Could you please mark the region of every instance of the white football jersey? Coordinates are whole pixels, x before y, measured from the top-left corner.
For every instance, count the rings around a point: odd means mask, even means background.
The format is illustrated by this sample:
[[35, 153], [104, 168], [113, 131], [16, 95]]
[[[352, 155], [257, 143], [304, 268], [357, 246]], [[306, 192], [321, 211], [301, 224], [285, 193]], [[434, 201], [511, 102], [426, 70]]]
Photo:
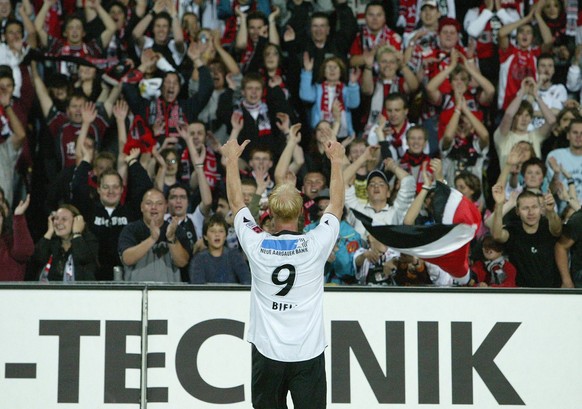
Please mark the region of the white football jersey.
[[250, 320], [247, 339], [256, 346], [259, 352], [270, 359], [286, 362], [292, 362], [308, 360], [320, 355], [326, 347], [323, 317], [323, 292], [325, 263], [334, 246], [339, 234], [339, 220], [332, 214], [324, 213], [318, 227], [304, 234], [283, 231], [275, 236], [261, 230], [253, 218], [248, 208], [243, 208], [237, 214], [234, 221], [235, 230], [241, 245], [249, 261], [252, 278]]

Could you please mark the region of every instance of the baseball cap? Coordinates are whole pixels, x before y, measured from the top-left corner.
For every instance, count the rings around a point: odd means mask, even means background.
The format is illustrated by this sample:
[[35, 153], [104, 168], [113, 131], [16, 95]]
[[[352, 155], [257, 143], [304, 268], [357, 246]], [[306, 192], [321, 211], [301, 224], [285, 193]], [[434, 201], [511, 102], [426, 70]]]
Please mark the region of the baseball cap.
[[440, 33], [440, 32], [444, 26], [451, 25], [455, 27], [458, 33], [462, 32], [461, 31], [461, 27], [460, 23], [456, 20], [452, 18], [448, 17], [444, 17], [439, 20], [438, 32]]
[[330, 192], [328, 188], [327, 188], [320, 190], [320, 191], [314, 199], [315, 203], [316, 202], [322, 199], [330, 199]]
[[437, 0], [423, 0], [421, 4], [421, 10], [422, 8], [422, 7], [427, 6], [438, 7]]
[[368, 185], [373, 177], [379, 177], [383, 179], [387, 186], [388, 185], [389, 187], [389, 182], [387, 177], [384, 172], [378, 169], [371, 171], [368, 175], [366, 181]]

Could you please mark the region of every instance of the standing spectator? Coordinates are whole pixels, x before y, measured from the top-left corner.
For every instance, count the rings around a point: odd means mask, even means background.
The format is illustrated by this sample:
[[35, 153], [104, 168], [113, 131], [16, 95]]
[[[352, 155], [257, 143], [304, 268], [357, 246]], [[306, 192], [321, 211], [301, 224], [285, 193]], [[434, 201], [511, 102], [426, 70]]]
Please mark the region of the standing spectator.
[[225, 244], [228, 228], [228, 226], [222, 215], [212, 215], [204, 225], [203, 236], [207, 249], [195, 255], [190, 263], [189, 268], [190, 284], [218, 283], [222, 284], [233, 283], [243, 284], [247, 285], [251, 283], [251, 279], [248, 267], [241, 254], [238, 250], [226, 248]]
[[[504, 164], [511, 149], [517, 142], [524, 141], [530, 142], [532, 145], [537, 157], [541, 158], [541, 144], [548, 136], [551, 128], [556, 121], [556, 117], [540, 97], [537, 85], [532, 77], [527, 77], [522, 81], [521, 88], [511, 103], [507, 108], [501, 121], [499, 126], [494, 134], [494, 140], [500, 164]], [[533, 108], [530, 102], [523, 99], [530, 94], [539, 105], [546, 121], [541, 127], [533, 131], [528, 131], [533, 117]]]
[[[277, 125], [277, 113], [291, 114], [291, 109], [281, 88], [272, 81], [265, 85], [260, 73], [249, 73], [244, 76], [242, 83], [242, 98], [233, 108], [232, 104], [219, 107], [221, 122], [232, 124], [232, 129], [236, 136], [231, 133], [231, 138], [236, 138], [240, 141], [251, 140], [248, 151], [250, 152], [256, 147], [260, 146], [272, 151], [274, 160], [278, 159], [284, 147], [284, 136]], [[243, 159], [249, 160], [249, 153], [243, 154]], [[233, 111], [238, 114], [236, 122], [233, 118]], [[266, 100], [263, 102], [264, 90], [266, 86]]]
[[582, 210], [579, 210], [573, 214], [567, 224], [565, 224], [560, 238], [556, 244], [555, 249], [555, 259], [562, 278], [562, 287], [569, 288], [578, 288], [582, 287]]
[[[166, 0], [159, 0], [154, 3], [153, 9], [143, 17], [139, 23], [134, 28], [132, 34], [138, 57], [142, 54], [144, 50], [151, 48], [157, 53], [160, 53], [176, 70], [181, 65], [186, 53], [186, 48], [184, 43], [183, 32], [178, 17], [176, 7], [172, 1]], [[153, 38], [144, 35], [151, 23], [152, 25]]]
[[[388, 95], [384, 102], [384, 113], [378, 117], [377, 124], [371, 127], [368, 137], [368, 144], [373, 145], [379, 143], [382, 149], [382, 157], [401, 158], [408, 148], [406, 138], [406, 134], [409, 129], [416, 125], [408, 120], [409, 107], [407, 99], [403, 94], [397, 93], [393, 93]], [[429, 153], [428, 144], [424, 153]]]
[[8, 207], [0, 205], [0, 264], [2, 268], [0, 271], [0, 281], [24, 281], [26, 264], [34, 252], [34, 243], [30, 234], [24, 214], [29, 206], [30, 200], [30, 195], [27, 195], [26, 200], [19, 203], [14, 212], [12, 222], [9, 218], [9, 212]]
[[[401, 53], [397, 52], [393, 47], [385, 45], [381, 47], [374, 53], [372, 51], [364, 52], [365, 67], [362, 76], [362, 82], [361, 86], [362, 94], [371, 97], [371, 103], [366, 128], [367, 133], [378, 119], [381, 114], [385, 116], [384, 102], [389, 95], [395, 93], [400, 93], [404, 95], [409, 95], [414, 93], [419, 87], [419, 83], [415, 75], [403, 61]], [[375, 60], [378, 64], [379, 68], [379, 75], [375, 78], [373, 74]]]
[[155, 99], [147, 100], [141, 96], [137, 84], [123, 84], [123, 91], [133, 113], [140, 116], [154, 132], [154, 136], [162, 143], [164, 138], [179, 136], [179, 127], [182, 122], [190, 123], [196, 120], [198, 115], [210, 99], [213, 89], [213, 83], [208, 69], [201, 58], [199, 45], [194, 43], [189, 47], [188, 54], [198, 69], [200, 85], [198, 92], [187, 99], [180, 99], [181, 85], [182, 80], [179, 74], [173, 71], [165, 73], [161, 87], [161, 95]]
[[[85, 104], [89, 102], [85, 94], [81, 92], [74, 93], [69, 100], [67, 106], [66, 113], [57, 110], [57, 108], [50, 95], [45, 84], [39, 75], [33, 64], [33, 78], [36, 91], [44, 117], [47, 121], [50, 132], [53, 139], [56, 151], [60, 161], [59, 169], [73, 167], [76, 162], [75, 150], [77, 138], [82, 124], [82, 113], [85, 108]], [[96, 150], [100, 149], [100, 144], [109, 125], [108, 118], [112, 111], [114, 99], [117, 99], [118, 92], [115, 92], [105, 103], [96, 105], [97, 109], [97, 115], [90, 125], [87, 136], [94, 141], [96, 145]]]
[[[567, 138], [569, 142], [569, 147], [554, 150], [549, 153], [547, 160], [548, 174], [548, 178], [558, 180], [566, 186], [574, 185], [578, 201], [582, 202], [582, 119], [578, 118], [571, 121], [568, 129]], [[554, 171], [559, 169], [559, 172]]]
[[502, 211], [505, 200], [504, 187], [497, 183], [492, 190], [495, 203], [495, 211], [493, 217], [492, 235], [495, 240], [506, 244], [506, 249], [510, 260], [517, 268], [516, 285], [523, 287], [559, 287], [561, 281], [560, 274], [554, 259], [554, 246], [562, 230], [561, 221], [554, 209], [555, 204], [552, 194], [548, 193], [543, 198], [546, 216], [542, 216], [540, 196], [526, 190], [517, 197], [517, 212], [520, 220], [504, 227], [502, 223]]
[[172, 218], [171, 222], [164, 222], [164, 216], [167, 210], [167, 204], [164, 194], [156, 189], [149, 189], [142, 198], [141, 209], [143, 218], [124, 227], [120, 235], [118, 248], [121, 260], [125, 268], [124, 281], [131, 281], [181, 282], [180, 269], [188, 264], [190, 258], [189, 241], [183, 228], [179, 226], [177, 217]]
[[463, 171], [468, 171], [475, 175], [482, 184], [482, 180], [484, 171], [484, 166], [487, 162], [487, 157], [489, 150], [489, 134], [486, 128], [476, 115], [469, 107], [464, 97], [457, 94], [457, 98], [455, 98], [455, 109], [447, 125], [439, 145], [443, 162], [443, 169], [444, 177], [448, 184], [452, 185], [456, 175]]
[[[563, 84], [553, 82], [555, 74], [555, 65], [554, 60], [551, 54], [541, 54], [537, 60], [538, 86], [538, 92], [545, 103], [552, 111], [556, 115], [564, 108], [564, 104], [568, 98], [568, 94], [566, 88]], [[533, 102], [534, 112], [534, 119], [532, 124], [533, 128], [539, 128], [545, 121], [544, 117], [537, 103]]]
[[[64, 23], [63, 37], [64, 41], [62, 39], [53, 37], [44, 27], [45, 19], [50, 9], [58, 0], [45, 0], [35, 20], [35, 26], [41, 46], [48, 48], [48, 53], [53, 57], [65, 56], [78, 57], [89, 60], [94, 59], [96, 60], [101, 58], [103, 53], [103, 49], [108, 46], [111, 39], [118, 28], [112, 18], [102, 6], [100, 0], [89, 0], [85, 3], [85, 7], [93, 9], [105, 25], [105, 29], [98, 38], [88, 42], [84, 42], [85, 32], [85, 27], [84, 22], [81, 16], [74, 14], [68, 15]], [[58, 72], [74, 77], [76, 77], [78, 67], [76, 63], [63, 61], [58, 66]]]
[[[539, 5], [544, 2], [537, 2], [531, 9], [527, 16], [513, 23], [503, 26], [499, 32], [499, 50], [500, 68], [498, 92], [498, 109], [506, 110], [517, 94], [523, 81], [530, 76], [536, 79], [536, 58], [540, 56], [541, 51], [550, 52], [553, 42], [552, 34], [540, 14]], [[534, 32], [531, 23], [535, 17], [542, 36], [543, 42], [542, 47], [534, 46]], [[516, 46], [512, 45], [509, 38], [510, 34], [517, 29]]]
[[360, 88], [358, 82], [360, 74], [359, 69], [350, 72], [349, 82], [345, 85], [346, 69], [342, 60], [336, 57], [327, 58], [322, 65], [319, 74], [318, 83], [312, 84], [314, 61], [305, 53], [304, 58], [304, 69], [301, 74], [300, 91], [300, 98], [305, 102], [313, 103], [310, 114], [311, 129], [314, 129], [321, 119], [334, 123], [334, 118], [332, 110], [335, 99], [339, 101], [341, 112], [341, 125], [337, 137], [340, 140], [355, 134], [350, 109], [356, 109], [360, 104]]
[[260, 67], [263, 53], [263, 48], [269, 43], [280, 45], [280, 40], [276, 20], [280, 13], [279, 7], [275, 7], [268, 17], [260, 11], [254, 11], [247, 14], [242, 11], [240, 7], [236, 7], [235, 11], [240, 21], [240, 25], [236, 35], [235, 47], [237, 51], [242, 52], [240, 63], [242, 73], [258, 72]]
[[26, 132], [23, 124], [16, 113], [12, 104], [12, 98], [15, 84], [10, 69], [6, 67], [6, 69], [0, 70], [0, 155], [0, 188], [3, 188], [4, 196], [10, 209], [15, 195], [15, 188], [14, 183], [15, 169], [17, 161], [20, 156], [26, 136]]
[[350, 66], [357, 67], [364, 65], [364, 59], [363, 52], [373, 50], [385, 44], [391, 45], [399, 52], [402, 48], [402, 40], [399, 34], [389, 28], [386, 24], [386, 16], [384, 6], [382, 2], [375, 0], [367, 3], [365, 10], [365, 24], [357, 35], [352, 44], [350, 51]]
[[47, 230], [43, 237], [37, 242], [32, 260], [34, 267], [38, 269], [39, 280], [43, 282], [48, 281], [74, 282], [79, 281], [94, 281], [98, 266], [98, 240], [86, 227], [84, 219], [76, 207], [68, 204], [63, 204], [49, 216]]
[[499, 32], [502, 26], [511, 24], [519, 20], [520, 15], [514, 4], [508, 1], [494, 0], [483, 0], [479, 6], [469, 9], [465, 15], [464, 22], [464, 27], [469, 37], [469, 42], [475, 42], [476, 55], [479, 61], [479, 67], [484, 76], [489, 79], [492, 83], [497, 84], [499, 75], [499, 59], [498, 55], [499, 37]]
[[[400, 183], [400, 187], [396, 199], [392, 201], [393, 205], [389, 204], [391, 186], [383, 170], [377, 169], [368, 174], [367, 183], [368, 203], [362, 205], [356, 195], [354, 187], [347, 184], [353, 177], [357, 169], [367, 161], [375, 157], [374, 152], [378, 147], [369, 146], [364, 154], [344, 170], [344, 179], [346, 183], [346, 206], [362, 213], [372, 218], [376, 224], [387, 225], [401, 224], [407, 211], [415, 196], [416, 186], [414, 177], [398, 166], [397, 162], [392, 159], [387, 159], [384, 164], [384, 168], [388, 171], [395, 174]], [[367, 238], [368, 234], [361, 222], [350, 220], [358, 232], [362, 237]]]

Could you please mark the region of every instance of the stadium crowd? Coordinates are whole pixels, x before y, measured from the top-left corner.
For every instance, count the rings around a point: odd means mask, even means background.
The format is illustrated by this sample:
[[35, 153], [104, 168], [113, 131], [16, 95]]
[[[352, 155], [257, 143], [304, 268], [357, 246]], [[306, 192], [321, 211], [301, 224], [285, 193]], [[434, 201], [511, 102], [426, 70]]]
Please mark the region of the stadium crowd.
[[[261, 230], [272, 231], [267, 195], [280, 183], [295, 183], [305, 200], [301, 229], [314, 229], [329, 201], [330, 164], [324, 146], [335, 139], [345, 146], [346, 207], [337, 243], [326, 264], [325, 283], [348, 285], [462, 285], [516, 287], [582, 287], [582, 2], [578, 0], [154, 0], [0, 0], [0, 281], [76, 282], [117, 280], [120, 266], [125, 281], [250, 284], [250, 273], [233, 228], [225, 188], [221, 148], [228, 139], [251, 140], [239, 161], [244, 199]], [[353, 210], [383, 225], [431, 226], [440, 223], [438, 185], [455, 188], [480, 216], [468, 255], [470, 273], [460, 278], [440, 264], [393, 249], [368, 232]]]

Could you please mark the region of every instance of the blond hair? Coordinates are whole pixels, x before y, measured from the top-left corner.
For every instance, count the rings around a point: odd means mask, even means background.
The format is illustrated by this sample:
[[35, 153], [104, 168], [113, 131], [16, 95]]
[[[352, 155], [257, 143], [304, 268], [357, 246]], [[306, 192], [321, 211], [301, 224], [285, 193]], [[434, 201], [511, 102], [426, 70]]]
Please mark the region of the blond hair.
[[303, 200], [299, 192], [293, 184], [285, 183], [275, 187], [268, 199], [268, 204], [270, 211], [274, 217], [279, 219], [282, 221], [287, 222], [296, 220], [301, 214], [303, 206]]

